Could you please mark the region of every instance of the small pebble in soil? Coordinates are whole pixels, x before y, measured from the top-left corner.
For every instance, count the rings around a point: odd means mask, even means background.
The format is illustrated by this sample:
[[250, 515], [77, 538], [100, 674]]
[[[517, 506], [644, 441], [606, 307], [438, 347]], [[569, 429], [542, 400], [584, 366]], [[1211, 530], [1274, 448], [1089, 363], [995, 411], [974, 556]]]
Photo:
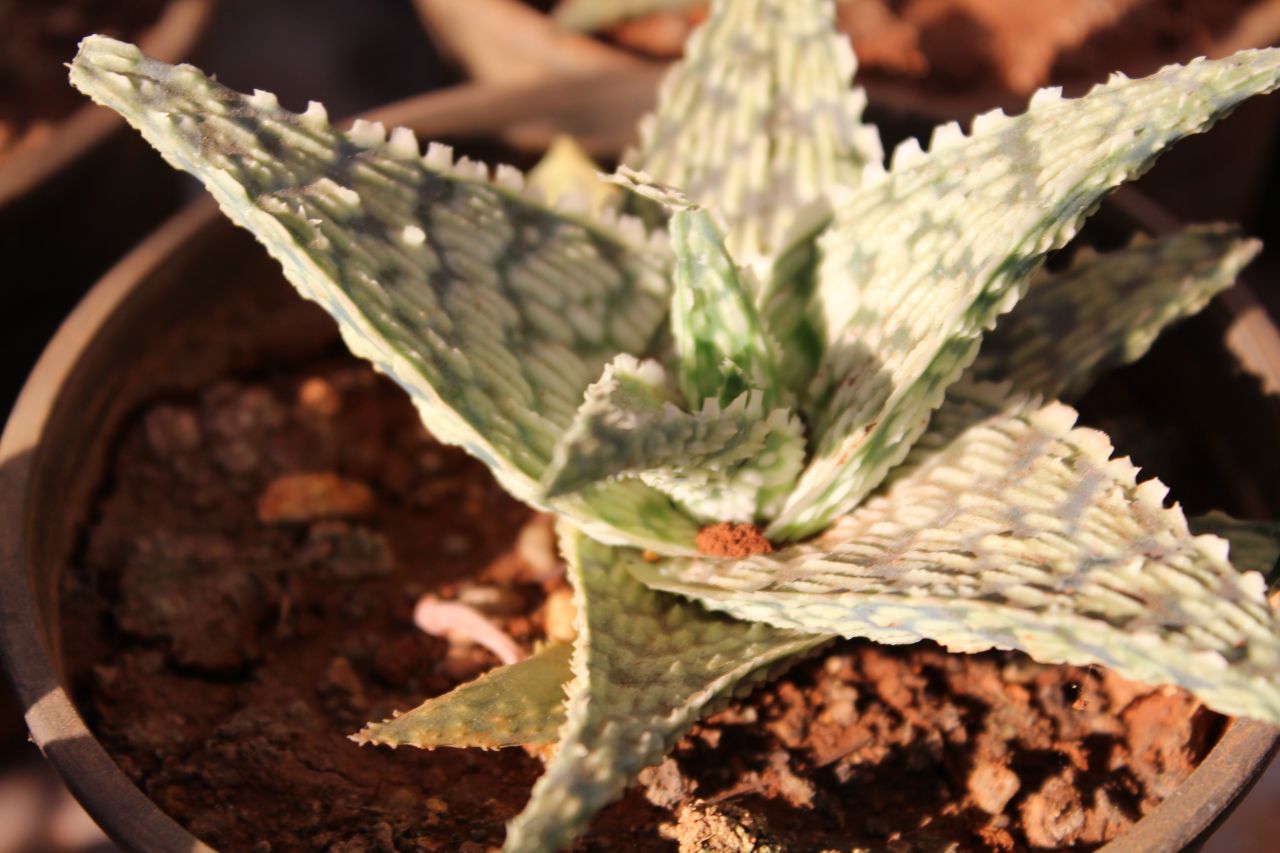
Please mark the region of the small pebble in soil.
[[271, 481], [258, 499], [257, 514], [260, 521], [266, 524], [278, 524], [308, 522], [319, 519], [366, 516], [374, 509], [374, 497], [372, 491], [362, 482], [342, 477], [331, 472], [309, 472], [284, 475]]
[[307, 411], [325, 417], [331, 417], [337, 414], [341, 407], [341, 396], [331, 383], [322, 377], [311, 377], [303, 382], [298, 389], [298, 402]]
[[569, 642], [576, 638], [576, 607], [571, 590], [565, 586], [551, 591], [544, 604], [543, 622], [548, 639]]

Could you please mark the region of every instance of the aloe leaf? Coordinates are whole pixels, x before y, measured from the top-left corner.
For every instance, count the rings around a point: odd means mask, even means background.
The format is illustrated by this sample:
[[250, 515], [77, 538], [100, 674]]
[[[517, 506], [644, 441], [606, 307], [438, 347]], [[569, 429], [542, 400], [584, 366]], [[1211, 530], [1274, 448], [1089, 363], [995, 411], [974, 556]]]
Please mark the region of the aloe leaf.
[[1083, 394], [1104, 371], [1140, 359], [1166, 327], [1201, 310], [1214, 295], [1230, 286], [1262, 247], [1257, 240], [1243, 239], [1238, 228], [1220, 225], [1193, 227], [1102, 255], [1086, 252], [1065, 271], [1033, 277], [1026, 295], [983, 341], [971, 374], [979, 380], [1010, 381], [1015, 389], [1049, 398], [1073, 399]]
[[1233, 565], [1241, 571], [1254, 571], [1260, 573], [1267, 582], [1270, 593], [1274, 594], [1280, 586], [1280, 521], [1264, 521], [1238, 520], [1218, 511], [1214, 511], [1205, 515], [1190, 519], [1190, 527], [1195, 534], [1212, 534], [1226, 539], [1230, 545], [1230, 558]]
[[834, 4], [829, 0], [713, 0], [710, 19], [689, 38], [684, 58], [665, 77], [656, 111], [642, 122], [640, 148], [626, 161], [664, 183], [682, 188], [696, 202], [725, 218], [729, 253], [741, 263], [754, 265], [783, 251], [800, 228], [822, 215], [832, 185], [857, 185], [865, 165], [881, 163], [882, 151], [875, 129], [860, 123], [866, 95], [849, 87], [857, 64], [848, 40], [834, 29]]
[[1101, 432], [1074, 427], [1075, 413], [1063, 404], [1009, 403], [993, 398], [972, 404], [998, 412], [977, 420], [894, 483], [811, 542], [739, 561], [681, 558], [652, 563], [629, 559], [633, 572], [652, 587], [689, 596], [740, 618], [897, 644], [930, 638], [957, 652], [1014, 647], [1045, 663], [1102, 664], [1135, 681], [1182, 685], [1214, 710], [1280, 722], [1280, 616], [1268, 604], [1262, 575], [1239, 571], [1228, 562], [1227, 543], [1214, 536], [1193, 536], [1180, 510], [1162, 505], [1167, 491], [1157, 480], [1136, 483], [1137, 470], [1125, 459], [1110, 459], [1111, 447]]
[[[97, 36], [85, 40], [70, 72], [75, 86], [128, 119], [173, 165], [199, 176], [233, 222], [254, 232], [303, 295], [320, 303], [337, 319], [346, 343], [409, 391], [426, 424], [441, 441], [460, 445], [488, 464], [503, 486], [523, 501], [537, 504], [539, 479], [563, 430], [571, 423], [584, 389], [614, 355], [645, 350], [666, 316], [668, 262], [664, 252], [622, 221], [604, 224], [547, 207], [523, 193], [521, 173], [502, 166], [490, 183], [485, 166], [453, 158], [447, 147], [431, 146], [423, 157], [411, 132], [398, 128], [388, 140], [380, 125], [359, 123], [345, 134], [330, 127], [318, 103], [301, 116], [282, 109], [270, 93], [241, 96], [186, 66], [175, 67], [145, 57], [134, 46]], [[574, 518], [603, 539], [668, 550], [689, 548], [697, 529], [664, 496], [635, 481], [598, 488], [549, 507]]]
[[383, 722], [369, 724], [351, 739], [359, 743], [432, 749], [440, 747], [477, 747], [490, 749], [517, 745], [551, 743], [564, 719], [564, 686], [571, 678], [570, 663], [572, 647], [569, 643], [551, 643], [522, 661], [497, 667], [476, 679]]
[[509, 824], [505, 851], [553, 851], [569, 843], [600, 808], [617, 798], [643, 767], [657, 763], [694, 722], [739, 690], [746, 689], [830, 639], [731, 619], [704, 611], [698, 605], [649, 590], [631, 578], [619, 557], [625, 552], [599, 544], [572, 530], [563, 530], [561, 545], [575, 589], [577, 628], [565, 720], [555, 752], [523, 812]]
[[1056, 90], [1039, 91], [1025, 114], [1011, 118], [997, 111], [977, 117], [968, 137], [954, 123], [937, 129], [928, 154], [912, 143], [898, 147], [885, 179], [852, 193], [819, 243], [823, 256], [812, 311], [827, 346], [807, 399], [816, 454], [782, 513], [767, 532], [772, 539], [795, 540], [815, 532], [862, 500], [906, 453], [951, 384], [974, 357], [981, 334], [1011, 308], [1047, 252], [1066, 243], [1108, 191], [1145, 170], [1160, 152], [1182, 137], [1205, 130], [1244, 99], [1280, 85], [1280, 50], [1268, 49], [1170, 67], [1139, 81], [1117, 76], [1079, 100], [1064, 100]]
[[752, 521], [789, 490], [803, 462], [804, 445], [801, 424], [786, 410], [764, 411], [761, 393], [748, 390], [724, 407], [712, 397], [694, 414], [676, 407], [661, 366], [622, 355], [606, 367], [601, 379], [588, 388], [585, 401], [559, 445], [543, 480], [547, 496], [552, 499], [614, 477], [636, 476], [674, 497], [695, 516], [707, 520]]
[[562, 0], [554, 7], [553, 18], [558, 24], [568, 29], [584, 32], [597, 32], [633, 19], [666, 12], [681, 11], [705, 4], [705, 0]]
[[671, 316], [681, 389], [690, 408], [695, 408], [711, 397], [726, 404], [750, 388], [761, 392], [764, 406], [771, 409], [782, 393], [774, 352], [757, 314], [750, 291], [743, 283], [751, 279], [752, 272], [738, 268], [725, 246], [721, 230], [710, 212], [694, 204], [676, 188], [654, 184], [648, 175], [624, 167], [608, 180], [662, 205], [670, 214], [668, 225], [674, 257], [674, 287]]

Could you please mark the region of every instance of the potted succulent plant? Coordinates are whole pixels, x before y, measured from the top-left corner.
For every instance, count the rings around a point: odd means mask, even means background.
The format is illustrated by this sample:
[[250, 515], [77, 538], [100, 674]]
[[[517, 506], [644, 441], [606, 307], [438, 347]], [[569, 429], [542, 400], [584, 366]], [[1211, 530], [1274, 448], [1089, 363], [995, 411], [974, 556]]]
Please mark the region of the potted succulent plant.
[[576, 606], [574, 645], [548, 647], [358, 735], [365, 742], [427, 746], [555, 743], [545, 773], [507, 834], [508, 849], [558, 849], [707, 711], [841, 634], [896, 644], [930, 638], [958, 652], [1012, 647], [1048, 663], [1098, 664], [1140, 681], [1182, 686], [1213, 710], [1272, 723], [1280, 721], [1280, 633], [1262, 573], [1277, 557], [1271, 528], [1214, 517], [1190, 525], [1157, 481], [1137, 482], [1137, 470], [1055, 398], [1076, 396], [1103, 368], [1139, 357], [1164, 325], [1201, 307], [1258, 249], [1223, 229], [1194, 229], [1091, 260], [1027, 287], [1047, 254], [1065, 244], [1108, 192], [1146, 168], [1167, 145], [1210, 124], [1245, 98], [1280, 86], [1280, 53], [1260, 50], [1168, 69], [1142, 81], [1119, 78], [1075, 101], [1040, 92], [1023, 116], [983, 115], [967, 136], [955, 125], [939, 127], [928, 152], [906, 143], [884, 169], [876, 133], [861, 123], [862, 96], [848, 89], [854, 58], [834, 30], [828, 2], [720, 2], [669, 80], [632, 163], [646, 170], [617, 172], [632, 219], [599, 202], [552, 207], [526, 193], [518, 171], [486, 169], [367, 122], [337, 133], [317, 105], [296, 116], [263, 92], [241, 97], [186, 66], [170, 67], [110, 38], [87, 39], [71, 70], [75, 84], [137, 126], [169, 161], [200, 176], [233, 221], [254, 231], [299, 290], [335, 315], [348, 345], [406, 388], [433, 434], [481, 459], [513, 495], [556, 516]]

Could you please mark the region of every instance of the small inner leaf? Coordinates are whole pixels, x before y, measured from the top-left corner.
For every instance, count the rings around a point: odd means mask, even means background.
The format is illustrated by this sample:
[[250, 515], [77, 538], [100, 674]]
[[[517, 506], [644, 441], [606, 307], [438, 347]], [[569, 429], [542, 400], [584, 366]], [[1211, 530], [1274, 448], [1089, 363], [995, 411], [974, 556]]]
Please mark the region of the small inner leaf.
[[681, 387], [691, 408], [710, 398], [725, 404], [748, 388], [760, 391], [764, 408], [772, 408], [782, 395], [775, 357], [746, 289], [741, 286], [740, 273], [725, 248], [717, 227], [708, 212], [697, 208], [673, 211], [669, 223], [675, 260], [672, 306], [672, 329], [677, 351]]
[[657, 364], [622, 356], [607, 366], [601, 379], [589, 387], [576, 419], [560, 443], [544, 478], [545, 494], [553, 499], [614, 477], [635, 476], [674, 497], [697, 517], [709, 520], [754, 521], [766, 504], [776, 505], [795, 480], [803, 460], [803, 439], [799, 422], [786, 410], [764, 411], [759, 392], [746, 392], [722, 408], [716, 399], [708, 399], [697, 413], [685, 412], [673, 403], [664, 372]]

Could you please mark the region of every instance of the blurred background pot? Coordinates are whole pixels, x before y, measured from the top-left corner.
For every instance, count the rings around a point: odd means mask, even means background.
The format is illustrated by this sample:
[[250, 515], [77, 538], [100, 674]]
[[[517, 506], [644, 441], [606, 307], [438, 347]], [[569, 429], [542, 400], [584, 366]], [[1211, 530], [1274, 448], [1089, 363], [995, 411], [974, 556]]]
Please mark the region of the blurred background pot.
[[[1154, 0], [1114, 0], [1110, 2], [1028, 3], [1015, 0], [919, 0], [915, 3], [880, 0], [837, 0], [837, 11], [861, 58], [858, 82], [869, 94], [868, 118], [880, 128], [887, 147], [911, 135], [925, 142], [934, 126], [997, 108], [1020, 113], [1034, 89], [1054, 84], [1077, 96], [1118, 69], [1136, 78], [1200, 55], [1222, 57], [1240, 49], [1273, 45], [1280, 36], [1280, 0], [1205, 0], [1171, 5]], [[475, 79], [505, 85], [548, 76], [572, 77], [610, 72], [626, 77], [657, 79], [652, 71], [679, 55], [686, 36], [702, 12], [664, 12], [609, 28], [601, 38], [567, 30], [535, 5], [521, 0], [414, 0], [420, 17], [439, 49]], [[1252, 222], [1264, 197], [1280, 116], [1280, 97], [1253, 99], [1209, 135], [1188, 140], [1172, 150], [1140, 184], [1141, 189], [1181, 218]], [[619, 116], [641, 116], [654, 98], [638, 84], [618, 93], [614, 109]]]
[[[157, 16], [137, 32], [127, 29], [137, 19], [150, 17], [147, 2], [90, 5], [86, 10], [72, 3], [10, 4], [0, 41], [10, 68], [2, 69], [17, 78], [6, 80], [6, 91], [0, 95], [0, 217], [14, 216], [10, 206], [40, 204], [39, 198], [31, 198], [52, 182], [70, 178], [65, 172], [74, 166], [91, 167], [82, 161], [125, 124], [116, 113], [84, 102], [65, 83], [62, 66], [73, 54], [79, 35], [103, 30], [137, 42], [147, 53], [170, 63], [188, 57], [209, 18], [214, 0], [173, 0], [155, 4]], [[17, 77], [16, 71], [24, 69], [31, 79]]]
[[[0, 4], [0, 138], [0, 180], [0, 258], [4, 264], [4, 287], [0, 288], [0, 418], [7, 411], [34, 359], [64, 316], [101, 272], [181, 204], [184, 181], [156, 158], [142, 140], [123, 132], [125, 122], [111, 111], [89, 104], [67, 84], [64, 64], [73, 57], [77, 38], [98, 27], [140, 41], [146, 51], [173, 62], [188, 57], [205, 31], [214, 7], [214, 0], [129, 0], [125, 3], [56, 1], [47, 3], [15, 2]], [[147, 12], [159, 16], [147, 22]]]
[[[266, 261], [252, 240], [226, 223], [209, 202], [201, 202], [164, 226], [102, 279], [64, 324], [29, 379], [0, 441], [0, 654], [19, 695], [32, 736], [76, 796], [116, 841], [131, 850], [197, 850], [206, 848], [137, 789], [90, 731], [69, 690], [61, 645], [60, 580], [73, 558], [117, 431], [140, 402], [208, 382], [213, 376], [186, 371], [180, 354], [157, 345], [155, 329], [186, 330], [185, 347], [207, 346], [199, 334], [212, 310], [256, 281]], [[1280, 477], [1268, 469], [1280, 460], [1258, 460], [1258, 447], [1271, 447], [1280, 419], [1270, 401], [1258, 402], [1257, 376], [1280, 386], [1280, 334], [1241, 288], [1180, 331], [1148, 370], [1165, 372], [1165, 383], [1191, 390], [1172, 398], [1181, 417], [1212, 416], [1216, 430], [1190, 420], [1191, 435], [1207, 440], [1217, 480], [1199, 500], [1224, 502], [1240, 514], [1280, 514]], [[1279, 742], [1277, 730], [1251, 721], [1233, 721], [1199, 768], [1168, 800], [1112, 845], [1115, 850], [1179, 850], [1210, 830], [1261, 772]], [[566, 94], [558, 82], [544, 85], [525, 83], [495, 90], [478, 85], [422, 97], [377, 111], [369, 118], [410, 125], [424, 137], [450, 139], [533, 121]], [[1136, 228], [1159, 233], [1171, 224], [1156, 208], [1123, 192], [1098, 226], [1115, 238]], [[217, 354], [226, 364], [288, 358], [266, 329], [256, 330], [247, 316], [249, 346]], [[1143, 394], [1150, 383], [1145, 372], [1133, 386], [1113, 382], [1098, 405], [1105, 411], [1107, 395]], [[1237, 360], [1248, 368], [1248, 378], [1227, 375]], [[581, 104], [569, 99], [565, 115], [578, 113]], [[1239, 426], [1229, 436], [1221, 429], [1223, 422]]]

